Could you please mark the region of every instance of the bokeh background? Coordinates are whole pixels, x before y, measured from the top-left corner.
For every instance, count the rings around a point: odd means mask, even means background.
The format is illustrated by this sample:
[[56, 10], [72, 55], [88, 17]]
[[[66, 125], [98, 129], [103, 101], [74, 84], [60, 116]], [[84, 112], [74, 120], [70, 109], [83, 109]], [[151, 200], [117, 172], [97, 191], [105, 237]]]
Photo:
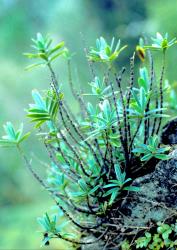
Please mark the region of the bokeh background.
[[[77, 85], [84, 89], [90, 79], [88, 68], [83, 49], [84, 48], [82, 36], [88, 45], [94, 45], [97, 37], [103, 36], [107, 39], [116, 38], [121, 38], [125, 44], [130, 44], [128, 50], [120, 59], [122, 64], [127, 64], [140, 35], [144, 34], [149, 36], [153, 35], [158, 31], [162, 33], [168, 32], [171, 37], [177, 37], [177, 28], [176, 24], [177, 16], [177, 0], [146, 0], [56, 0], [0, 0], [0, 135], [4, 134], [2, 126], [5, 122], [10, 120], [17, 125], [23, 120], [26, 130], [30, 128], [30, 125], [25, 117], [25, 109], [31, 101], [31, 90], [35, 88], [42, 90], [48, 86], [49, 82], [49, 75], [44, 68], [34, 70], [30, 72], [23, 71], [29, 62], [21, 53], [31, 51], [30, 44], [30, 39], [36, 35], [39, 31], [44, 34], [50, 34], [56, 42], [64, 40], [71, 51], [76, 53], [72, 63], [72, 72], [76, 86]], [[0, 249], [39, 249], [41, 237], [36, 219], [49, 209], [52, 204], [52, 200], [48, 195], [36, 182], [25, 167], [19, 156], [15, 150], [0, 149]], [[26, 151], [33, 160], [34, 167], [39, 171], [46, 172], [45, 167], [41, 160], [46, 163], [48, 162], [45, 150], [40, 144], [31, 138], [28, 143], [24, 145]], [[78, 106], [74, 102], [71, 96], [67, 81], [67, 69], [65, 61], [61, 61], [55, 64], [55, 69], [66, 93], [65, 97], [76, 113]], [[168, 64], [167, 75], [172, 85], [177, 79], [177, 57], [173, 50], [168, 56]], [[51, 249], [64, 249], [64, 243], [55, 243], [48, 248]]]

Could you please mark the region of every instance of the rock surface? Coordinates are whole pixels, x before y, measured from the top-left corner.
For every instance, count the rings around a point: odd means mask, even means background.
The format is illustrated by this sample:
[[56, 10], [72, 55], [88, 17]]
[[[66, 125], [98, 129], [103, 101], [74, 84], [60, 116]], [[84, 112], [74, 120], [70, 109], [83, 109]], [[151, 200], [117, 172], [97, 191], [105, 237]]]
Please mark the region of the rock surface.
[[151, 222], [155, 222], [162, 221], [168, 218], [174, 214], [177, 216], [177, 149], [171, 153], [171, 159], [167, 161], [162, 161], [157, 164], [155, 171], [152, 173], [136, 179], [133, 183], [134, 186], [140, 186], [140, 191], [136, 193], [131, 193], [122, 207], [122, 211], [125, 211], [124, 224], [127, 226], [137, 226], [141, 227], [146, 226]]
[[177, 118], [176, 118], [172, 120], [167, 123], [163, 128], [161, 136], [161, 142], [164, 144], [177, 144]]

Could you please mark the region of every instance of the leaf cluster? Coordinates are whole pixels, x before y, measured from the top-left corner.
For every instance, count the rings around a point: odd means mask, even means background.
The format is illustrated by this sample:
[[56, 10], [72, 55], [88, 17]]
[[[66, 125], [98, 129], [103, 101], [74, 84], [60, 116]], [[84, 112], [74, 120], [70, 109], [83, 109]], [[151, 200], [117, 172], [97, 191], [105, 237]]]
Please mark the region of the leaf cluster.
[[33, 101], [34, 99], [34, 104], [30, 104], [29, 106], [30, 106], [28, 110], [26, 110], [27, 112], [27, 117], [31, 118], [31, 122], [35, 122], [36, 123], [36, 127], [40, 127], [43, 123], [47, 122], [49, 128], [52, 128], [54, 122], [57, 114], [58, 108], [59, 108], [58, 105], [57, 97], [56, 96], [57, 94], [52, 91], [48, 91], [46, 94], [45, 98], [43, 98], [37, 90], [33, 90], [32, 93]]
[[174, 249], [177, 244], [177, 240], [171, 240], [170, 238], [172, 234], [175, 234], [176, 236], [176, 228], [175, 230], [176, 224], [169, 225], [164, 223], [160, 223], [160, 221], [158, 224], [157, 231], [153, 236], [151, 233], [146, 232], [144, 237], [141, 237], [136, 240], [136, 248], [141, 248], [145, 247], [147, 249], [162, 249], [165, 247], [169, 248], [170, 249]]
[[111, 205], [117, 197], [123, 190], [132, 191], [139, 191], [139, 188], [134, 186], [129, 185], [132, 179], [130, 178], [126, 178], [126, 171], [122, 172], [120, 166], [117, 164], [115, 164], [115, 169], [116, 179], [114, 180], [110, 180], [109, 184], [105, 185], [103, 188], [109, 189], [108, 190], [103, 196], [105, 197], [110, 195], [109, 205]]
[[26, 66], [26, 70], [29, 70], [35, 67], [36, 67], [48, 64], [55, 60], [62, 55], [64, 55], [66, 51], [66, 50], [64, 47], [64, 43], [63, 41], [54, 46], [52, 46], [52, 40], [49, 36], [43, 37], [41, 33], [37, 33], [37, 35], [36, 39], [32, 39], [33, 44], [32, 47], [35, 51], [37, 53], [24, 53], [24, 55], [31, 59], [40, 59], [40, 61], [34, 64], [32, 64], [27, 67]]
[[7, 122], [5, 126], [4, 124], [4, 129], [6, 133], [6, 135], [2, 136], [2, 139], [0, 141], [0, 147], [12, 147], [19, 146], [19, 144], [29, 137], [30, 133], [30, 132], [23, 134], [23, 122], [20, 126], [18, 130], [16, 130], [11, 122]]
[[107, 42], [103, 37], [100, 37], [100, 38], [96, 40], [96, 48], [91, 47], [89, 51], [88, 58], [90, 61], [95, 62], [103, 62], [110, 63], [116, 60], [121, 52], [127, 47], [126, 45], [122, 47], [120, 47], [120, 38], [118, 41], [115, 47], [115, 39], [113, 38], [110, 45]]
[[144, 46], [147, 50], [147, 48], [155, 51], [159, 51], [160, 50], [164, 52], [169, 48], [177, 43], [177, 42], [176, 38], [173, 38], [173, 39], [169, 41], [168, 38], [168, 33], [166, 33], [163, 37], [158, 31], [155, 38], [151, 38], [153, 42], [154, 43], [150, 46]]
[[134, 149], [133, 150], [134, 153], [140, 154], [144, 154], [144, 155], [141, 159], [141, 161], [147, 161], [154, 157], [158, 159], [165, 160], [171, 159], [170, 158], [170, 156], [165, 154], [166, 151], [167, 153], [170, 149], [170, 147], [169, 146], [163, 147], [159, 147], [159, 140], [157, 136], [156, 135], [154, 136], [149, 138], [147, 146], [146, 144], [139, 144], [139, 147]]

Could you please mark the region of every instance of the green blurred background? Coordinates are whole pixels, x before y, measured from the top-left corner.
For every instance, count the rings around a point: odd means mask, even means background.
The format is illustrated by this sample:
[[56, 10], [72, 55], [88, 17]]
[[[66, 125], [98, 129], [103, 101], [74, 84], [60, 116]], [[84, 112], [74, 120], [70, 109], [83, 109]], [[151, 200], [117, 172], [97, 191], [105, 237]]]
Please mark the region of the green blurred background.
[[[163, 33], [167, 31], [171, 37], [177, 36], [176, 18], [177, 16], [177, 0], [146, 0], [51, 0], [0, 0], [0, 125], [10, 120], [17, 125], [23, 120], [27, 130], [30, 126], [25, 116], [25, 109], [31, 101], [31, 90], [35, 88], [42, 90], [48, 86], [49, 82], [49, 75], [44, 68], [39, 69], [28, 72], [24, 71], [25, 66], [30, 63], [21, 53], [30, 51], [30, 39], [36, 35], [39, 31], [44, 34], [50, 34], [56, 42], [64, 40], [69, 48], [76, 53], [72, 64], [73, 68], [72, 71], [75, 83], [83, 88], [86, 87], [87, 83], [90, 79], [86, 60], [84, 56], [83, 48], [82, 33], [87, 44], [91, 45], [95, 44], [95, 39], [101, 35], [108, 39], [120, 37], [124, 43], [130, 44], [129, 48], [125, 54], [120, 59], [122, 64], [127, 64], [129, 58], [141, 34], [152, 35], [157, 31]], [[0, 218], [0, 249], [39, 249], [41, 236], [38, 232], [39, 228], [35, 218], [41, 216], [53, 204], [51, 199], [48, 195], [36, 182], [25, 167], [19, 156], [15, 150], [0, 149], [0, 207], [1, 211]], [[44, 147], [31, 138], [28, 144], [24, 145], [25, 149], [29, 156], [33, 158], [33, 165], [38, 171], [45, 172], [45, 166], [41, 165], [40, 158], [44, 163], [48, 162]], [[65, 97], [75, 113], [77, 110], [77, 106], [71, 97], [67, 82], [67, 69], [65, 61], [60, 60], [60, 62], [55, 64], [55, 69], [66, 93]], [[168, 56], [168, 63], [167, 76], [172, 84], [177, 79], [176, 70], [176, 55], [173, 50]], [[64, 249], [64, 243], [55, 242], [48, 249]], [[0, 129], [0, 134], [3, 135], [3, 129]]]

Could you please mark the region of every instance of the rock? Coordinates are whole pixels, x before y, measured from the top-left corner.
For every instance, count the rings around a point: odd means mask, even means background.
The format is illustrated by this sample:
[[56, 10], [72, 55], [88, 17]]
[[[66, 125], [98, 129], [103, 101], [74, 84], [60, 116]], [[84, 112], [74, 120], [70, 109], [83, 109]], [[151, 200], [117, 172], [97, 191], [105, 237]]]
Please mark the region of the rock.
[[166, 144], [177, 144], [177, 118], [176, 118], [172, 120], [167, 123], [163, 128], [161, 138], [161, 143]]
[[172, 158], [167, 161], [162, 161], [158, 163], [153, 173], [144, 176], [136, 179], [133, 181], [132, 186], [140, 186], [140, 191], [135, 193], [132, 192], [127, 199], [122, 208], [122, 211], [125, 215], [123, 224], [127, 226], [131, 226], [136, 227], [136, 226], [143, 227], [147, 226], [150, 222], [154, 222], [163, 221], [174, 214], [175, 212], [177, 216], [177, 149], [171, 153]]

